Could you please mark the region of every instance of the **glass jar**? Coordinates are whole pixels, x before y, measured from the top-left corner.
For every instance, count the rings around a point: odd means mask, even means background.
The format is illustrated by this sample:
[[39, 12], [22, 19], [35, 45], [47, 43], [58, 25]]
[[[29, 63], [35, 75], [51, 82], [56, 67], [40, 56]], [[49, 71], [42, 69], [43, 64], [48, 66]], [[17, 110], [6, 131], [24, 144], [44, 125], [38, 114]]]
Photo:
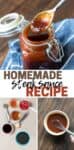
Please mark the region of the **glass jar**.
[[[42, 69], [40, 68], [47, 69], [56, 69], [60, 68], [60, 67], [62, 60], [63, 56], [64, 56], [62, 47], [61, 46], [57, 40], [56, 41], [53, 25], [51, 25], [45, 33], [41, 33], [36, 35], [36, 34], [31, 33], [30, 28], [30, 23], [26, 20], [23, 18], [25, 17], [17, 13], [11, 13], [6, 15], [1, 18], [0, 19], [0, 57], [1, 55], [0, 63], [1, 65], [1, 63], [5, 57], [7, 53], [9, 48], [8, 45], [9, 41], [15, 40], [16, 38], [20, 40], [21, 49], [23, 61], [24, 67], [24, 69]], [[20, 35], [20, 39], [19, 38], [19, 34]]]
[[20, 42], [22, 53], [24, 65], [25, 70], [26, 69], [42, 69], [40, 68], [47, 69], [58, 69], [60, 66], [62, 59], [64, 55], [63, 50], [61, 46], [55, 37], [55, 35], [53, 25], [50, 26], [48, 30], [44, 33], [38, 33], [40, 34], [32, 33], [30, 28], [30, 24], [28, 24], [23, 30], [20, 36]]

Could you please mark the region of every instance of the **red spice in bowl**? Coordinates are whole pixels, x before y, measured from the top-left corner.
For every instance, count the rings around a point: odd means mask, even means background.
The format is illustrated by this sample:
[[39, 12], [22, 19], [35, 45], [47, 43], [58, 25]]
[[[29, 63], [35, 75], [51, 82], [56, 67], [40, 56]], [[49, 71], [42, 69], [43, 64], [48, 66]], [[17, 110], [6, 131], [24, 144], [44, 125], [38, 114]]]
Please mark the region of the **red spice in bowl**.
[[24, 100], [20, 102], [20, 107], [22, 110], [26, 110], [30, 107], [30, 103], [26, 100]]

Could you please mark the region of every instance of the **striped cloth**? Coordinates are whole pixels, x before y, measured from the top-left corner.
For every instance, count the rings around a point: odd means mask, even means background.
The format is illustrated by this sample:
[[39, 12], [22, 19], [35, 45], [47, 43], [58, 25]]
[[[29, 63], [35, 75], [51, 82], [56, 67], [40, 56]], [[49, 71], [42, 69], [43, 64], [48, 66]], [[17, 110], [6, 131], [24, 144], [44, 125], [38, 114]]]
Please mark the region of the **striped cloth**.
[[[60, 41], [62, 45], [64, 50], [64, 54], [65, 56], [64, 60], [66, 59], [62, 65], [60, 69], [70, 69], [68, 70], [74, 69], [74, 19], [66, 19], [62, 21], [54, 24], [55, 31], [56, 37]], [[7, 55], [0, 69], [3, 70], [20, 70], [24, 69], [23, 66], [22, 56], [19, 43], [19, 39], [14, 39], [12, 42], [12, 40], [8, 42], [9, 48], [9, 50]]]

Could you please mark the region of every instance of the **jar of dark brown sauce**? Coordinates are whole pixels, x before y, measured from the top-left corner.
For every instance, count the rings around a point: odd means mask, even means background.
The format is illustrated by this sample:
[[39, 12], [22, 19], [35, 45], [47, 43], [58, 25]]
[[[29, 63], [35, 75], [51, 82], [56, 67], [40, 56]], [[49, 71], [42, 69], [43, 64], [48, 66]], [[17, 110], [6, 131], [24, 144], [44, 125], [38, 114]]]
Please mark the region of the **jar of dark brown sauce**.
[[30, 23], [27, 24], [29, 25], [26, 25], [22, 32], [20, 36], [20, 42], [22, 53], [24, 65], [25, 70], [26, 69], [59, 69], [62, 62], [62, 59], [64, 55], [62, 46], [59, 43], [55, 36], [55, 32], [53, 26], [53, 24], [51, 24], [49, 28], [44, 32], [37, 32], [39, 33], [32, 32], [31, 28], [30, 27]]

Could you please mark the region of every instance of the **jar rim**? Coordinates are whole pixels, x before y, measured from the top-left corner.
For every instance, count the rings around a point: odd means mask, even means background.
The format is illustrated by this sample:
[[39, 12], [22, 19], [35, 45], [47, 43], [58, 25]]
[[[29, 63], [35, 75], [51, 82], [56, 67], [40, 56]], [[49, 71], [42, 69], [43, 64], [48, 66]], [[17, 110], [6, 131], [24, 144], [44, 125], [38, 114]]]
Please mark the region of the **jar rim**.
[[30, 23], [29, 23], [23, 28], [22, 33], [22, 38], [24, 42], [28, 45], [33, 46], [43, 46], [48, 44], [49, 42], [47, 40], [37, 41], [33, 41], [29, 40], [27, 35], [29, 31], [30, 27]]

